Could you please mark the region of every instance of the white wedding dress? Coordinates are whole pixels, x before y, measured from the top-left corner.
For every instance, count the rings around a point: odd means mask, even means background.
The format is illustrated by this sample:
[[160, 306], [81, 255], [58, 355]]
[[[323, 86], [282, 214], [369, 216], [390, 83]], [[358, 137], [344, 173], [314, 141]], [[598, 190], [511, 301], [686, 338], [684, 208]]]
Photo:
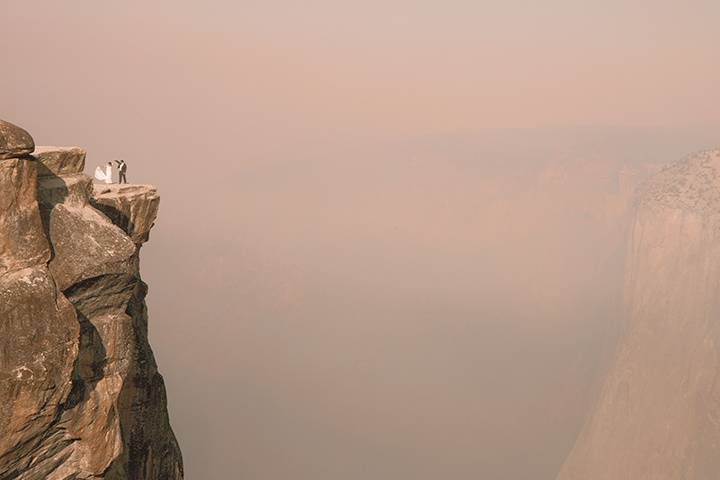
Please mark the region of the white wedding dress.
[[100, 181], [104, 181], [107, 184], [113, 184], [112, 175], [112, 167], [109, 165], [105, 167], [105, 171], [103, 173], [102, 167], [98, 166], [95, 171], [95, 178]]

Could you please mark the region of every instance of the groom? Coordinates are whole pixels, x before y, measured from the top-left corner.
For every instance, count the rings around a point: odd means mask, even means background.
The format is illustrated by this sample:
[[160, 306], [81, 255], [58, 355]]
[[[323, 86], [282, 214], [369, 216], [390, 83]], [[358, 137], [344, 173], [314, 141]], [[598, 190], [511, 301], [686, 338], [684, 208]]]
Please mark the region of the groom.
[[126, 174], [127, 172], [127, 165], [124, 160], [121, 159], [120, 161], [116, 160], [118, 170], [119, 174], [119, 183], [122, 184], [124, 183], [127, 184]]

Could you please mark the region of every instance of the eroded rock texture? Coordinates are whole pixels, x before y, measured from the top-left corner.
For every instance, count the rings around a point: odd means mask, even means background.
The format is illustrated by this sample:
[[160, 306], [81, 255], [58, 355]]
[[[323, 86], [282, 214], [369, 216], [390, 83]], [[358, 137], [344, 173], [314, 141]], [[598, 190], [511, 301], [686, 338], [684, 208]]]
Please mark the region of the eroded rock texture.
[[641, 197], [632, 234], [626, 283], [628, 306], [628, 323], [597, 404], [559, 476], [559, 480], [708, 480], [720, 477], [720, 151], [710, 151], [693, 156], [662, 171], [646, 187]]
[[0, 159], [14, 158], [24, 156], [34, 151], [34, 141], [28, 132], [21, 128], [7, 121], [0, 120]]
[[[152, 186], [111, 187], [111, 193], [105, 192], [95, 197], [91, 180], [83, 174], [85, 151], [78, 148], [39, 147], [32, 156], [33, 139], [21, 141], [23, 136], [2, 137], [6, 130], [0, 129], [0, 155], [17, 157], [0, 159], [0, 479], [44, 480], [85, 479], [175, 480], [183, 478], [181, 454], [169, 424], [164, 386], [147, 339], [147, 312], [144, 299], [148, 289], [139, 276], [139, 250], [155, 220], [159, 199]], [[113, 209], [101, 213], [93, 204]]]
[[157, 216], [159, 205], [159, 197], [154, 187], [146, 185], [117, 185], [95, 184], [92, 205], [107, 215], [112, 221], [126, 232], [134, 242], [141, 244], [149, 239], [149, 233]]

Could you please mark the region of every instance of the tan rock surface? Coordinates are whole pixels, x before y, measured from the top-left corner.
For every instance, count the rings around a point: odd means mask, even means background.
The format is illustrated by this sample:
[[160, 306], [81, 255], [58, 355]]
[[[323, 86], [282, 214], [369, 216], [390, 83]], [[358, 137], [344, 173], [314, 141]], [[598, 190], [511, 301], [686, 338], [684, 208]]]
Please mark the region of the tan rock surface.
[[[46, 267], [38, 266], [16, 271], [0, 276], [0, 478], [43, 478], [44, 467], [30, 468], [32, 463], [52, 463], [56, 450], [63, 449], [67, 440], [58, 421], [58, 413], [67, 402], [73, 387], [73, 371], [79, 348], [79, 325], [71, 304], [57, 289]], [[36, 471], [36, 476], [22, 477], [24, 471]]]
[[[36, 158], [0, 160], [0, 479], [41, 480], [92, 479], [134, 480], [181, 479], [183, 474], [181, 453], [169, 424], [164, 386], [147, 339], [146, 287], [139, 275], [139, 249], [157, 215], [157, 195], [153, 187], [115, 191], [113, 200], [141, 230], [127, 229], [137, 234], [132, 238], [91, 205], [92, 181], [76, 171], [84, 154], [75, 149], [53, 149], [51, 155], [41, 151]], [[44, 175], [38, 180], [38, 165]]]
[[118, 226], [124, 231], [138, 244], [148, 240], [150, 230], [153, 226], [158, 212], [160, 199], [155, 188], [149, 185], [113, 185], [95, 184], [92, 202], [95, 207], [104, 213]]
[[7, 121], [0, 120], [0, 159], [14, 158], [24, 156], [33, 152], [35, 146], [33, 139], [27, 131]]
[[82, 174], [85, 166], [86, 151], [79, 147], [66, 147], [36, 146], [32, 156], [40, 162], [39, 176], [56, 175]]
[[38, 198], [41, 204], [49, 206], [60, 204], [67, 206], [83, 207], [89, 204], [92, 193], [92, 179], [83, 174], [70, 174], [61, 176], [44, 176], [38, 178]]
[[706, 480], [717, 478], [720, 464], [720, 314], [720, 151], [698, 154], [659, 173], [646, 187], [641, 197], [631, 239], [626, 284], [628, 323], [596, 406], [558, 478], [563, 480]]
[[37, 203], [37, 165], [35, 161], [24, 159], [8, 159], [0, 161], [0, 233], [0, 275], [8, 272], [33, 266], [47, 261], [50, 256], [47, 240], [44, 235], [42, 223]]

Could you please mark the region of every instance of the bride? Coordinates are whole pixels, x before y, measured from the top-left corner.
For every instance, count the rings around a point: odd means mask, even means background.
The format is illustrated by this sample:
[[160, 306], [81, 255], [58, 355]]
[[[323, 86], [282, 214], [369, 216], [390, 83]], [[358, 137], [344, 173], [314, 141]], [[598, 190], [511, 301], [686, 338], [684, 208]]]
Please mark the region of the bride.
[[97, 167], [95, 171], [95, 178], [100, 181], [104, 181], [107, 184], [113, 184], [112, 173], [112, 163], [109, 161], [105, 168], [104, 173], [100, 166]]

